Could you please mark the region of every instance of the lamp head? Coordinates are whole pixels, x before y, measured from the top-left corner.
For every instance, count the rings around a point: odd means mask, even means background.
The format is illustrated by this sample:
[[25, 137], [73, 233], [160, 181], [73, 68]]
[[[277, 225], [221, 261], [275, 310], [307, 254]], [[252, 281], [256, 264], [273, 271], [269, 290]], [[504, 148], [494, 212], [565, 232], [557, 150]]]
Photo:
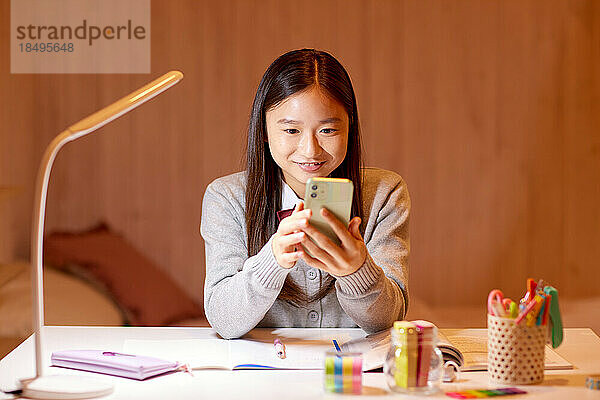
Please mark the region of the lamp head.
[[167, 73], [137, 90], [85, 118], [68, 128], [70, 132], [69, 141], [71, 141], [92, 132], [136, 107], [153, 98], [177, 83], [183, 78], [183, 73], [175, 70]]

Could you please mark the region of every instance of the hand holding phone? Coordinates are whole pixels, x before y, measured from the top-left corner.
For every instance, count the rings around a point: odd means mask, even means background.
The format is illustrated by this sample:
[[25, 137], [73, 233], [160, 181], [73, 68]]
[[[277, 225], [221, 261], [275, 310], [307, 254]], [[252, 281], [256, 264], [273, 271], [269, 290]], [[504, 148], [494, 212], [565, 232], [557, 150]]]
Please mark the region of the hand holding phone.
[[325, 271], [336, 276], [343, 276], [351, 274], [360, 268], [365, 262], [367, 251], [364, 241], [359, 231], [361, 221], [359, 217], [355, 217], [349, 222], [353, 195], [353, 183], [347, 179], [331, 178], [312, 178], [307, 181], [305, 193], [305, 208], [311, 210], [310, 224], [301, 230], [308, 236], [301, 241], [305, 251], [302, 257], [308, 265]]
[[304, 240], [309, 240], [306, 234], [301, 230], [309, 225], [308, 221], [311, 215], [311, 210], [305, 210], [303, 203], [299, 203], [295, 208], [291, 215], [281, 220], [277, 231], [274, 235], [272, 241], [272, 248], [273, 254], [277, 262], [281, 267], [289, 269], [295, 266], [297, 260], [301, 258], [304, 253], [301, 244]]

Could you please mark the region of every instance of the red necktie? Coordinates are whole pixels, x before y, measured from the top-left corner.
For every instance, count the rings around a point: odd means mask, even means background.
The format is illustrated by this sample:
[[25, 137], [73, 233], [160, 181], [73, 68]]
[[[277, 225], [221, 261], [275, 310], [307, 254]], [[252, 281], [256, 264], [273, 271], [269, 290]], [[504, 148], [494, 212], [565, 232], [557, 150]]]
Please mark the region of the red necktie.
[[292, 214], [294, 209], [293, 208], [291, 209], [287, 209], [281, 210], [277, 212], [278, 221], [281, 222], [281, 220], [291, 215]]

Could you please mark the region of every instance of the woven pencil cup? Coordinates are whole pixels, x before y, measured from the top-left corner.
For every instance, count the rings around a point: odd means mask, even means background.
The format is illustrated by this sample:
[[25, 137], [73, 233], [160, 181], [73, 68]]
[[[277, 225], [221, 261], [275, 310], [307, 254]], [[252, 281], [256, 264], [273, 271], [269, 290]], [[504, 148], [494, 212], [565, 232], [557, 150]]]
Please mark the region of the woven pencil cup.
[[514, 384], [534, 384], [542, 382], [544, 378], [544, 369], [546, 333], [547, 326], [541, 325], [527, 326], [525, 319], [517, 326], [514, 319], [502, 318], [488, 314], [488, 370], [491, 380], [497, 383]]

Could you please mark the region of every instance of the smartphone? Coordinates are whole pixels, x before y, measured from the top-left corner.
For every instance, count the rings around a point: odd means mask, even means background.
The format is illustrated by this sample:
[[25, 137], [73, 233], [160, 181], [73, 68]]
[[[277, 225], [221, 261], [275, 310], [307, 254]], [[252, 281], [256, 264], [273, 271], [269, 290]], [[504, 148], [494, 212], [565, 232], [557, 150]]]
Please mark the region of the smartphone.
[[338, 245], [341, 243], [338, 237], [329, 224], [320, 214], [320, 210], [323, 206], [331, 212], [347, 227], [349, 223], [352, 205], [353, 193], [353, 184], [351, 180], [340, 178], [318, 178], [309, 178], [306, 184], [304, 204], [304, 209], [312, 209], [312, 215], [309, 222], [316, 228]]

